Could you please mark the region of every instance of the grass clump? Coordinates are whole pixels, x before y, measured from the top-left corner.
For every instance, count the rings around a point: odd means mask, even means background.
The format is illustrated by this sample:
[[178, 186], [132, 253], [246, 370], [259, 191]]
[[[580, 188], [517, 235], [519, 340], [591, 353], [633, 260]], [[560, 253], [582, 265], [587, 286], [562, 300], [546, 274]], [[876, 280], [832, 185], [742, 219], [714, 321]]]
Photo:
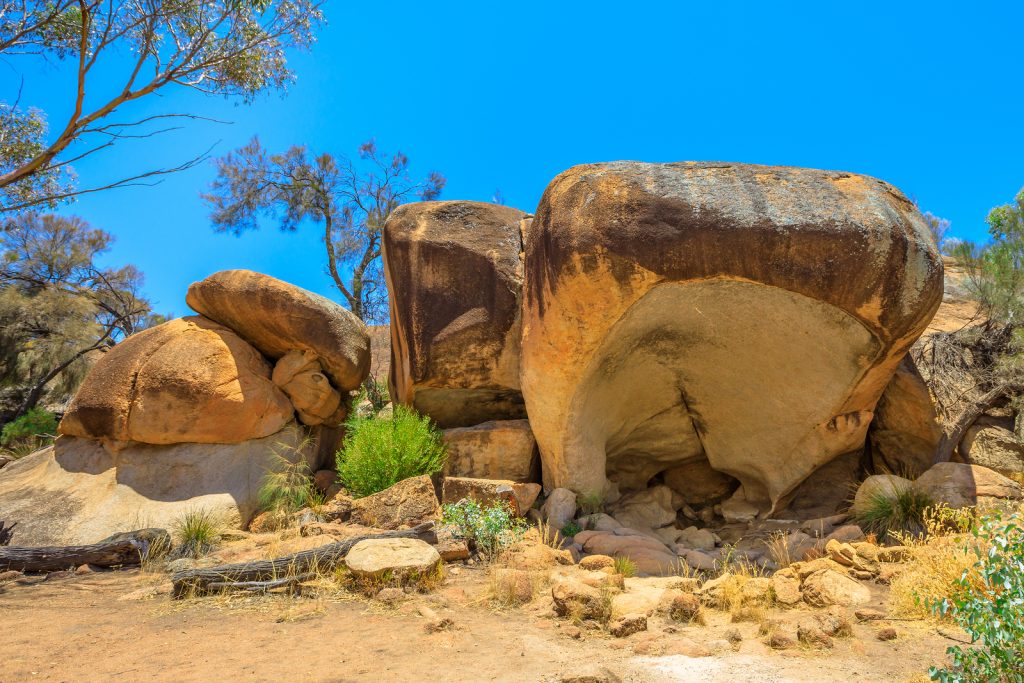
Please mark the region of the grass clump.
[[879, 491], [870, 496], [864, 503], [854, 508], [853, 513], [854, 519], [865, 532], [873, 533], [881, 540], [891, 540], [900, 535], [920, 536], [926, 532], [925, 512], [934, 506], [934, 502], [928, 494], [911, 487], [890, 491]]
[[0, 444], [3, 448], [0, 452], [11, 455], [16, 458], [23, 457], [52, 443], [56, 435], [58, 424], [56, 415], [41, 408], [33, 408], [20, 417], [6, 424], [0, 432]]
[[616, 573], [621, 575], [625, 578], [630, 578], [636, 576], [638, 569], [636, 563], [627, 556], [616, 556], [614, 559], [614, 564], [613, 566]]
[[205, 509], [196, 509], [184, 513], [172, 526], [176, 542], [175, 550], [173, 554], [177, 557], [199, 558], [213, 550], [219, 543], [223, 527], [219, 518], [211, 512]]
[[580, 512], [581, 516], [588, 516], [597, 514], [603, 511], [604, 498], [602, 494], [597, 492], [580, 493], [577, 497], [577, 505]]
[[324, 503], [324, 496], [314, 486], [311, 470], [303, 454], [312, 443], [306, 438], [297, 446], [278, 444], [274, 451], [275, 464], [264, 476], [258, 494], [258, 503], [261, 510], [270, 513], [277, 527], [286, 526], [292, 515], [300, 510], [307, 508], [318, 510]]
[[443, 506], [443, 523], [451, 525], [456, 529], [455, 535], [465, 540], [474, 550], [488, 557], [493, 557], [505, 548], [520, 540], [527, 530], [527, 526], [521, 518], [517, 517], [507, 503], [499, 502], [485, 507], [473, 500], [464, 500], [457, 503]]
[[978, 681], [1018, 682], [1024, 680], [1024, 669], [1020, 666], [1024, 659], [1024, 525], [1019, 512], [1004, 519], [1002, 513], [996, 512], [981, 519], [964, 544], [971, 562], [953, 582], [948, 596], [920, 601], [936, 616], [953, 620], [968, 633], [972, 641], [971, 647], [954, 646], [947, 649], [953, 665], [943, 668], [933, 667], [929, 672], [931, 679], [943, 683], [971, 683]]
[[347, 432], [342, 448], [337, 455], [337, 468], [341, 482], [356, 497], [364, 497], [384, 490], [404, 479], [439, 472], [445, 464], [446, 454], [441, 435], [428, 418], [404, 406], [395, 406], [393, 414], [390, 418], [354, 417], [347, 422]]

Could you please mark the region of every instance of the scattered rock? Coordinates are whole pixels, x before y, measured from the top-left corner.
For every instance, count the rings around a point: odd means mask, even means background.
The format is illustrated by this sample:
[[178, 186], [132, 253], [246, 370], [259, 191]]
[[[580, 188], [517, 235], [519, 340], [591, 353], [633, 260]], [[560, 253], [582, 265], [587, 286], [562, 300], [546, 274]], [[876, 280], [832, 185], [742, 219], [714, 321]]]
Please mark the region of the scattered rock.
[[885, 619], [887, 617], [886, 613], [880, 610], [871, 608], [862, 608], [855, 611], [855, 617], [860, 621], [873, 621]]
[[871, 594], [869, 589], [858, 582], [839, 572], [829, 569], [824, 569], [811, 574], [804, 580], [801, 588], [804, 600], [811, 606], [822, 607], [833, 605], [859, 605], [868, 603], [871, 599]]
[[583, 570], [596, 571], [605, 568], [613, 568], [615, 565], [615, 559], [609, 556], [597, 554], [584, 557], [580, 560], [579, 565]]
[[20, 578], [23, 576], [22, 572], [14, 570], [8, 570], [4, 571], [0, 571], [0, 584], [9, 582]]
[[892, 627], [884, 627], [879, 630], [876, 634], [876, 638], [881, 641], [892, 641], [896, 639], [898, 635], [896, 629]]
[[454, 537], [450, 527], [441, 527], [436, 531], [437, 541], [434, 545], [444, 563], [464, 560], [470, 558], [470, 551], [466, 540]]
[[444, 476], [451, 476], [528, 482], [533, 479], [537, 463], [536, 443], [527, 419], [491, 421], [469, 427], [445, 429], [443, 435], [448, 455], [444, 472]]
[[676, 545], [676, 552], [691, 569], [708, 572], [713, 571], [717, 568], [718, 564], [717, 560], [704, 552], [687, 548], [681, 545]]
[[560, 616], [583, 620], [591, 619], [602, 623], [607, 622], [611, 615], [611, 604], [607, 595], [599, 589], [585, 584], [580, 581], [570, 578], [566, 578], [555, 583], [551, 591], [555, 612]]
[[398, 604], [405, 601], [408, 597], [404, 590], [395, 586], [389, 586], [383, 588], [374, 596], [376, 600], [390, 607], [393, 607]]
[[584, 552], [591, 554], [600, 554], [616, 557], [628, 557], [636, 566], [638, 573], [655, 576], [668, 576], [676, 574], [679, 567], [679, 558], [662, 543], [656, 539], [625, 528], [609, 532], [583, 531], [576, 535], [575, 540], [583, 545]]
[[410, 528], [424, 522], [439, 519], [441, 511], [430, 476], [425, 475], [402, 480], [381, 492], [351, 501], [350, 521], [365, 526], [383, 529]]
[[576, 495], [573, 491], [563, 488], [555, 488], [548, 496], [541, 508], [541, 512], [546, 522], [552, 529], [559, 530], [563, 528], [575, 518], [577, 506], [576, 501]]
[[825, 633], [816, 625], [812, 623], [800, 623], [797, 629], [797, 636], [799, 641], [811, 646], [830, 649], [834, 647], [833, 639]]
[[597, 513], [579, 518], [579, 522], [582, 529], [586, 530], [605, 531], [611, 531], [624, 527], [616, 519], [605, 513]]
[[699, 623], [703, 622], [701, 603], [697, 596], [691, 593], [685, 593], [674, 591], [671, 596], [667, 611], [670, 618], [675, 621], [687, 623], [695, 622]]
[[744, 640], [741, 632], [736, 628], [729, 628], [725, 633], [725, 639], [731, 644], [735, 647]]
[[673, 491], [664, 485], [658, 485], [627, 494], [620, 499], [613, 505], [609, 507], [610, 514], [624, 526], [636, 529], [656, 529], [673, 523], [676, 518], [676, 509], [673, 505]]
[[354, 503], [354, 499], [350, 496], [338, 493], [325, 504], [321, 509], [321, 515], [325, 521], [332, 522], [346, 522], [350, 517]]
[[679, 532], [680, 534], [676, 542], [687, 546], [694, 549], [708, 551], [715, 549], [717, 539], [714, 533], [707, 529], [699, 529], [693, 525]]
[[640, 614], [627, 615], [616, 620], [609, 625], [609, 633], [615, 637], [623, 638], [642, 631], [646, 631], [648, 627], [646, 615]]
[[789, 607], [796, 605], [802, 600], [803, 596], [800, 589], [801, 583], [798, 577], [792, 572], [784, 573], [785, 569], [776, 573], [771, 577], [772, 585], [776, 601], [780, 604]]
[[497, 480], [460, 477], [447, 477], [444, 481], [442, 491], [442, 501], [446, 504], [455, 503], [463, 499], [471, 499], [485, 505], [503, 501], [508, 502], [516, 513], [522, 516], [529, 510], [541, 491], [541, 485], [533, 483], [519, 483], [508, 480]]
[[910, 548], [903, 546], [892, 546], [879, 548], [877, 559], [881, 562], [904, 562], [910, 559], [912, 552]]
[[796, 644], [796, 640], [793, 638], [783, 633], [775, 632], [769, 635], [766, 641], [769, 647], [775, 650], [785, 650], [793, 648]]
[[360, 581], [380, 581], [400, 583], [416, 582], [437, 572], [441, 561], [440, 555], [432, 546], [418, 539], [394, 538], [362, 540], [352, 548], [344, 560], [351, 573]]
[[858, 525], [851, 524], [838, 527], [830, 534], [825, 539], [826, 542], [833, 540], [845, 543], [862, 540], [866, 537], [863, 531]]
[[728, 499], [722, 502], [720, 507], [722, 517], [729, 523], [748, 523], [755, 519], [759, 511], [758, 507], [748, 502], [744, 497], [742, 488]]
[[338, 479], [338, 475], [336, 471], [327, 469], [317, 470], [313, 478], [313, 483], [317, 490], [325, 494], [334, 487]]

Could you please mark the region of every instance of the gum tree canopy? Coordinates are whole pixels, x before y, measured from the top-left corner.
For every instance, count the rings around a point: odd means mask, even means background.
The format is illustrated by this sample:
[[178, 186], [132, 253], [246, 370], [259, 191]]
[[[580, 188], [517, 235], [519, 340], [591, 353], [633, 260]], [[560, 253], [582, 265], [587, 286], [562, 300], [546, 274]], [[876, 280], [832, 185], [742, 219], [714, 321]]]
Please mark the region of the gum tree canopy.
[[188, 168], [207, 158], [205, 152], [172, 168], [135, 169], [129, 177], [109, 179], [82, 189], [76, 186], [71, 164], [125, 140], [145, 138], [177, 128], [183, 120], [203, 118], [194, 113], [178, 112], [131, 116], [129, 104], [171, 85], [251, 101], [262, 92], [284, 90], [294, 78], [286, 62], [286, 50], [309, 48], [323, 19], [319, 0], [0, 0], [0, 55], [10, 67], [30, 59], [73, 64], [76, 85], [66, 93], [70, 116], [55, 124], [48, 123], [46, 113], [22, 101], [21, 88], [0, 98], [0, 211], [11, 212], [35, 206], [51, 207], [75, 195], [131, 184], [143, 184], [157, 176]]

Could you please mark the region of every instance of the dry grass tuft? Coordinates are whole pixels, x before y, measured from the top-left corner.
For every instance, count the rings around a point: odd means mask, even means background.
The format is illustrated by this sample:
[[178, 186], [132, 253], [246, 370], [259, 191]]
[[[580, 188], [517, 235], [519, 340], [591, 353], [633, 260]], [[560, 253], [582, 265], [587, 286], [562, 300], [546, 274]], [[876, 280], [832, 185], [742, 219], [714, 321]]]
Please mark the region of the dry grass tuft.
[[636, 576], [637, 572], [637, 564], [627, 556], [618, 556], [614, 558], [614, 569], [616, 573], [620, 574], [625, 578], [630, 578]]
[[779, 568], [785, 568], [791, 565], [793, 562], [790, 551], [790, 546], [788, 542], [788, 533], [781, 531], [777, 531], [772, 533], [766, 545], [772, 559]]

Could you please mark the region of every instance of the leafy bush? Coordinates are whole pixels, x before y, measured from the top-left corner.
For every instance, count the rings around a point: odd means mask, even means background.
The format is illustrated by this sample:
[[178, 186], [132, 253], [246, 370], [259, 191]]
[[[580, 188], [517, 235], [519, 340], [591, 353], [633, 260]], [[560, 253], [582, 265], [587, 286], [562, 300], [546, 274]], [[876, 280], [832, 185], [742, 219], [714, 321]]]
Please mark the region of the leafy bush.
[[929, 602], [928, 607], [939, 616], [950, 617], [969, 634], [975, 646], [966, 648], [957, 645], [946, 649], [954, 664], [949, 668], [932, 668], [929, 673], [932, 679], [942, 683], [1023, 682], [1024, 678], [1024, 616], [1024, 532], [1018, 514], [1006, 521], [998, 513], [983, 517], [972, 533], [976, 541], [973, 548], [976, 560], [958, 579], [952, 596]]
[[312, 442], [305, 438], [298, 446], [281, 443], [274, 450], [275, 467], [264, 476], [258, 495], [258, 502], [261, 510], [271, 513], [280, 522], [286, 521], [290, 515], [304, 508], [317, 508], [323, 504], [325, 497], [314, 487], [311, 470], [303, 454]]
[[222, 522], [212, 513], [204, 508], [185, 512], [172, 526], [177, 542], [173, 555], [177, 557], [185, 557], [198, 558], [213, 550], [219, 542], [222, 529]]
[[40, 447], [51, 441], [56, 434], [58, 425], [56, 417], [53, 413], [40, 408], [33, 408], [24, 415], [6, 424], [0, 434], [0, 446], [13, 447], [28, 444], [33, 446]]
[[898, 489], [894, 492], [879, 491], [872, 495], [866, 503], [853, 511], [855, 520], [864, 531], [876, 534], [879, 539], [894, 538], [899, 535], [919, 536], [926, 531], [925, 514], [935, 504], [929, 495], [912, 487]]
[[491, 556], [520, 539], [527, 530], [527, 526], [523, 520], [516, 516], [508, 504], [499, 502], [486, 507], [473, 500], [464, 500], [457, 503], [442, 506], [443, 523], [456, 527], [456, 536], [465, 540], [479, 552], [485, 555]]
[[446, 454], [441, 435], [431, 424], [429, 419], [404, 406], [396, 406], [392, 418], [378, 418], [353, 417], [347, 424], [347, 432], [342, 448], [337, 455], [337, 468], [341, 482], [355, 497], [364, 497], [383, 490], [407, 478], [439, 472], [444, 466]]
[[561, 537], [564, 539], [570, 539], [582, 531], [582, 530], [578, 523], [574, 521], [569, 521], [560, 531]]

